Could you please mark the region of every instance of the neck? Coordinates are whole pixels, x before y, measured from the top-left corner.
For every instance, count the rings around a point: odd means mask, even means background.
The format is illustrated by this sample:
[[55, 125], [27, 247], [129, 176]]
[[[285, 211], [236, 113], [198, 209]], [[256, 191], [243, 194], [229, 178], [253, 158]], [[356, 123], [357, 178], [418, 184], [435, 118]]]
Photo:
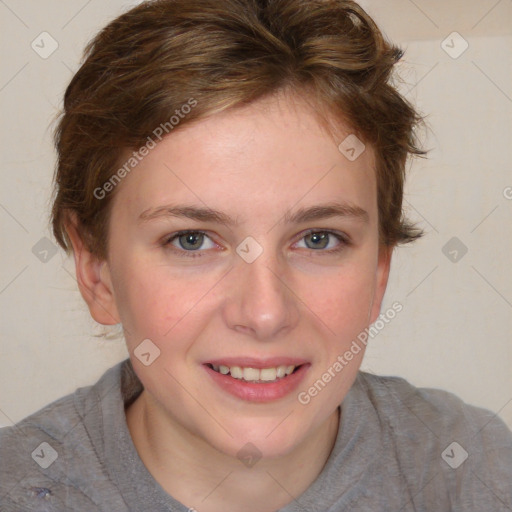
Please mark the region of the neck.
[[135, 446], [142, 461], [148, 470], [165, 491], [186, 506], [201, 512], [215, 512], [229, 510], [243, 510], [247, 512], [273, 512], [296, 499], [310, 486], [320, 473], [330, 454], [336, 440], [339, 423], [339, 408], [315, 431], [285, 456], [261, 459], [251, 467], [244, 466], [239, 459], [226, 455], [163, 415], [154, 412], [155, 408], [147, 405], [151, 400], [144, 390], [137, 399], [126, 411], [127, 424]]

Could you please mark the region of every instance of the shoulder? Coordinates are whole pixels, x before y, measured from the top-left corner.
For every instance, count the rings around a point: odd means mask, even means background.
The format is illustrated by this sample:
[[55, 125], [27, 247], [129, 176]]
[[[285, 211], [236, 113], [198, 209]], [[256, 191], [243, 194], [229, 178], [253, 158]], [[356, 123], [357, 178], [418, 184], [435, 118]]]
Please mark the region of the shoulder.
[[91, 510], [99, 510], [91, 499], [94, 494], [90, 489], [95, 485], [103, 485], [103, 481], [108, 480], [104, 472], [101, 457], [90, 435], [101, 435], [102, 425], [101, 402], [106, 382], [114, 383], [118, 368], [114, 367], [108, 371], [96, 385], [83, 388], [52, 403], [26, 418], [13, 426], [0, 429], [0, 510], [19, 510], [22, 504], [24, 510], [66, 510], [66, 503], [72, 502], [76, 509]]
[[[60, 399], [28, 417], [17, 424], [0, 430], [0, 496], [1, 509], [9, 510], [9, 506], [16, 507], [23, 505], [23, 510], [44, 510], [43, 505], [48, 505], [50, 499], [53, 505], [59, 504], [60, 498], [69, 492], [65, 483], [65, 467], [75, 457], [77, 439], [81, 438], [84, 443], [84, 430], [80, 415], [75, 406], [75, 394]], [[82, 447], [87, 451], [87, 442]], [[21, 508], [12, 508], [13, 511]], [[58, 506], [55, 510], [61, 510]]]
[[373, 375], [360, 371], [356, 381], [357, 390], [363, 393], [369, 401], [388, 440], [389, 450], [398, 461], [399, 466], [408, 476], [412, 487], [418, 482], [431, 482], [428, 487], [437, 500], [441, 495], [452, 504], [462, 499], [470, 499], [485, 508], [490, 506], [494, 510], [505, 510], [503, 503], [512, 505], [512, 433], [497, 413], [467, 404], [455, 395], [444, 390], [415, 387], [403, 378]]
[[440, 389], [416, 387], [403, 378], [391, 376], [379, 376], [360, 371], [357, 380], [359, 387], [364, 389], [368, 398], [374, 406], [380, 417], [387, 419], [397, 432], [406, 432], [409, 427], [424, 427], [412, 430], [411, 435], [423, 436], [428, 433], [434, 437], [441, 437], [445, 432], [449, 431], [452, 437], [487, 439], [505, 447], [512, 447], [512, 433], [496, 413], [486, 409], [467, 404], [454, 394]]

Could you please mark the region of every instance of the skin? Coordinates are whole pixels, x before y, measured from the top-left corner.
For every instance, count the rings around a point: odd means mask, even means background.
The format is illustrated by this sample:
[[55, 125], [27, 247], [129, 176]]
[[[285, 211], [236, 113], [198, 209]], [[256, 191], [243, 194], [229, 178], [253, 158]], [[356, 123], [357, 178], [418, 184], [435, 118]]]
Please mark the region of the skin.
[[[352, 131], [342, 124], [334, 137], [322, 128], [310, 107], [300, 97], [282, 94], [184, 126], [163, 140], [118, 186], [112, 209], [107, 260], [101, 261], [86, 250], [72, 221], [68, 229], [73, 244], [79, 287], [94, 319], [103, 324], [122, 323], [133, 366], [146, 389], [126, 412], [128, 427], [142, 461], [163, 488], [181, 502], [201, 512], [227, 510], [274, 511], [302, 494], [321, 472], [336, 440], [340, 405], [353, 382], [362, 361], [364, 349], [306, 406], [298, 402], [297, 393], [308, 389], [350, 345], [357, 335], [378, 317], [389, 274], [391, 250], [378, 244], [378, 217], [374, 155], [370, 146], [354, 161], [349, 161], [336, 147]], [[272, 402], [256, 403], [235, 398], [213, 384], [202, 363], [228, 356], [272, 357], [281, 356], [301, 357], [311, 364], [297, 391]], [[166, 216], [140, 222], [140, 213], [170, 204], [184, 204], [218, 209], [237, 221], [236, 225]], [[284, 213], [337, 201], [364, 209], [367, 219], [345, 216], [331, 217], [297, 224], [284, 222]], [[163, 244], [174, 232], [187, 229], [207, 232], [197, 258], [190, 257], [177, 237], [168, 247]], [[161, 350], [159, 358], [146, 367], [132, 353], [142, 340], [149, 338]], [[235, 252], [238, 245], [250, 235], [264, 250], [253, 263], [247, 263]], [[263, 456], [253, 467], [246, 467], [236, 455], [250, 441]], [[342, 232], [351, 241], [347, 245], [330, 235], [327, 243], [314, 242], [306, 230]]]

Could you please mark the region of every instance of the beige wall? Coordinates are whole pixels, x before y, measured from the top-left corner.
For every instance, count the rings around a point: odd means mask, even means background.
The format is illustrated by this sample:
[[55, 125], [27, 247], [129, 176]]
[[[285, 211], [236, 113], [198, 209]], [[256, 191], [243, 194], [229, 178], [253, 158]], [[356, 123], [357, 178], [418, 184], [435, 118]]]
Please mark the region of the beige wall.
[[[371, 341], [363, 367], [378, 373], [402, 375], [416, 385], [448, 389], [468, 402], [494, 410], [512, 427], [512, 240], [512, 166], [512, 5], [511, 1], [365, 0], [364, 5], [380, 21], [386, 34], [408, 50], [400, 69], [405, 82], [399, 87], [428, 117], [430, 129], [426, 145], [432, 148], [429, 160], [414, 163], [407, 187], [408, 212], [429, 232], [424, 239], [395, 253], [384, 310], [398, 300], [404, 309]], [[39, 240], [50, 237], [47, 222], [54, 159], [49, 124], [56, 114], [66, 85], [77, 67], [83, 46], [93, 33], [129, 4], [121, 1], [80, 0], [54, 1], [7, 0], [0, 3], [1, 65], [0, 85], [2, 160], [2, 181], [0, 189], [0, 219], [2, 234], [0, 293], [1, 336], [0, 353], [0, 424], [7, 425], [74, 389], [94, 382], [106, 369], [127, 355], [122, 342], [94, 338], [102, 330], [93, 324], [77, 289], [72, 261]], [[441, 42], [455, 30], [470, 44], [463, 54], [454, 59], [442, 49]], [[54, 44], [47, 36], [36, 37], [45, 30], [59, 43], [55, 52], [43, 60], [30, 46], [38, 43], [40, 53], [49, 52]], [[454, 56], [465, 42], [450, 36], [445, 43]], [[468, 248], [465, 255], [455, 246], [442, 249], [453, 236]], [[39, 260], [32, 251], [39, 252], [49, 250], [46, 263]], [[451, 262], [456, 250], [460, 261]]]

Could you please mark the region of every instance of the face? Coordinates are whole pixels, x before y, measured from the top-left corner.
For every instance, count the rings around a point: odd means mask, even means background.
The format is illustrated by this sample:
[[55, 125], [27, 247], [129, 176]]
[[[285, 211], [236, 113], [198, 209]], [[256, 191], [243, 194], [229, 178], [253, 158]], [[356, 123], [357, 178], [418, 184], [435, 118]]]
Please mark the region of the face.
[[[378, 316], [389, 269], [388, 252], [379, 251], [377, 201], [373, 153], [369, 146], [354, 162], [344, 157], [337, 145], [352, 132], [341, 128], [338, 140], [323, 130], [309, 108], [297, 98], [278, 97], [207, 118], [171, 134], [152, 150], [122, 182], [113, 203], [109, 232], [109, 259], [101, 265], [101, 280], [112, 295], [104, 294], [90, 307], [94, 317], [103, 323], [97, 303], [122, 322], [133, 364], [156, 414], [221, 451], [233, 456], [250, 441], [267, 457], [287, 454], [333, 417], [356, 376], [364, 351], [360, 352], [307, 402], [299, 400], [349, 348], [359, 333]], [[135, 355], [141, 352], [151, 354], [143, 356], [147, 366]]]

